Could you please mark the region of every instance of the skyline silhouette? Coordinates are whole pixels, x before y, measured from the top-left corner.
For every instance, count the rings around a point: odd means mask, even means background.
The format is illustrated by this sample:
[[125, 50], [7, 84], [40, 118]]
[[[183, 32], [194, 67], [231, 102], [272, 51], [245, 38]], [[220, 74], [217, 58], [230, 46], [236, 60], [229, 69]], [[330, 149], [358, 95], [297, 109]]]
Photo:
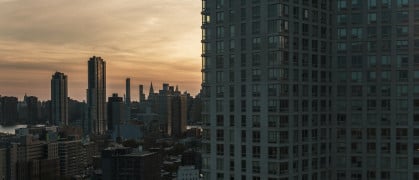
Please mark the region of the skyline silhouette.
[[[86, 60], [93, 55], [100, 56], [107, 60], [108, 65], [107, 74], [107, 97], [114, 93], [123, 94], [125, 78], [130, 77], [132, 81], [132, 87], [137, 89], [139, 83], [147, 86], [151, 81], [155, 84], [161, 84], [165, 82], [178, 85], [194, 95], [199, 92], [201, 80], [200, 41], [200, 2], [191, 0], [155, 2], [129, 0], [114, 2], [87, 2], [79, 0], [69, 2], [62, 0], [52, 2], [43, 0], [36, 2], [11, 1], [0, 1], [0, 66], [0, 95], [22, 97], [25, 93], [36, 96], [42, 100], [49, 99], [49, 82], [51, 74], [57, 71], [62, 72], [68, 75], [69, 97], [79, 100], [86, 100], [87, 78], [87, 71]], [[132, 99], [138, 99], [138, 93], [133, 93]]]

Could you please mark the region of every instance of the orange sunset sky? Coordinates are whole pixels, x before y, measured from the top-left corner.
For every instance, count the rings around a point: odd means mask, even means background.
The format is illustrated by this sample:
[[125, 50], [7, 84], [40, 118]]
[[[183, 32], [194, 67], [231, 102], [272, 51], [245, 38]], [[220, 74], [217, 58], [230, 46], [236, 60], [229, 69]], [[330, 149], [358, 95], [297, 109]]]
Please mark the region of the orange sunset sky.
[[50, 99], [50, 82], [52, 74], [56, 71], [64, 72], [69, 77], [69, 97], [83, 101], [86, 95], [87, 83], [87, 61], [92, 55], [100, 56], [107, 62], [107, 94], [118, 93], [122, 96], [125, 91], [125, 77], [131, 77], [131, 92], [133, 101], [138, 99], [138, 85], [144, 83], [147, 95], [151, 80], [155, 90], [160, 89], [163, 81], [174, 85], [179, 85], [180, 90], [189, 92], [194, 96], [199, 92], [201, 80], [201, 62], [200, 58], [201, 50], [200, 40], [201, 36], [200, 23], [201, 1], [197, 0], [62, 0], [38, 0], [34, 1], [14, 0], [0, 0], [0, 96], [17, 96], [21, 101], [25, 93], [36, 96], [43, 100]]

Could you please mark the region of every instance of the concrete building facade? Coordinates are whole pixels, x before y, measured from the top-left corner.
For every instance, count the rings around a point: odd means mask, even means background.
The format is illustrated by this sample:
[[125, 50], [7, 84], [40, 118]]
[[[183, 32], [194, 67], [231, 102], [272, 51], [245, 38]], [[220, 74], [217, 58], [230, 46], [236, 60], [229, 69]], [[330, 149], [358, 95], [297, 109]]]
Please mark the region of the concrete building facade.
[[64, 73], [58, 72], [57, 72], [52, 76], [51, 83], [51, 115], [52, 121], [51, 123], [55, 125], [68, 125], [68, 119], [69, 114], [68, 110], [69, 108], [68, 103], [69, 105], [68, 98], [68, 81], [67, 77]]
[[419, 57], [417, 51], [419, 47], [419, 2], [411, 0], [380, 1], [376, 0], [362, 1], [347, 1], [337, 0], [335, 7], [335, 50], [333, 56], [334, 62], [332, 67], [333, 71], [333, 115], [334, 125], [333, 131], [334, 168], [333, 179], [349, 179], [355, 177], [359, 179], [403, 179], [410, 180], [419, 179], [419, 162], [418, 149], [419, 123], [418, 109], [419, 105], [417, 97], [419, 93], [419, 71], [418, 67]]
[[208, 179], [229, 179], [233, 178], [250, 179], [331, 179], [336, 180], [365, 179], [419, 179], [418, 135], [419, 101], [416, 97], [419, 93], [419, 69], [419, 55], [416, 51], [419, 47], [419, 1], [409, 0], [290, 0], [214, 1], [202, 0], [202, 91], [204, 128], [203, 137], [203, 162], [204, 176]]
[[202, 70], [203, 132], [203, 172], [206, 179], [229, 179], [234, 178], [251, 179], [327, 179], [331, 176], [330, 122], [331, 90], [330, 78], [332, 26], [332, 1], [321, 0], [313, 1], [309, 0], [271, 1], [258, 0], [248, 1], [204, 1], [202, 12]]
[[85, 133], [92, 134], [103, 134], [107, 131], [106, 110], [106, 62], [100, 57], [93, 56], [89, 59], [88, 64], [88, 78], [87, 101], [87, 121], [83, 124]]

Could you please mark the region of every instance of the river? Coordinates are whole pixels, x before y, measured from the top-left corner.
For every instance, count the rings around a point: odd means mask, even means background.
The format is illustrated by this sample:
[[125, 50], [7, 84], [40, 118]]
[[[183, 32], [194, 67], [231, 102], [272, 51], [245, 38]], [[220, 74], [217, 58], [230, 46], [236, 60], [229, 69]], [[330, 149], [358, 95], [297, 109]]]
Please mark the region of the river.
[[0, 125], [0, 133], [15, 134], [15, 129], [21, 128], [25, 128], [28, 126], [26, 125], [18, 125], [8, 126], [4, 126]]

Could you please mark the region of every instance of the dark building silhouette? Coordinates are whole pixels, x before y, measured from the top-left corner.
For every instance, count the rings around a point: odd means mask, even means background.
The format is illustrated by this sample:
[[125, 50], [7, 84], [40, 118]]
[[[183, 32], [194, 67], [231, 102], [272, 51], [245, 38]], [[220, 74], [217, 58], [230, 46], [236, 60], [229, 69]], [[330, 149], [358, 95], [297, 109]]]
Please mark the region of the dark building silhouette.
[[200, 170], [202, 167], [202, 156], [200, 152], [195, 152], [197, 151], [188, 150], [190, 151], [184, 151], [186, 152], [182, 153], [181, 160], [181, 164], [182, 166], [193, 165], [198, 169]]
[[69, 113], [68, 118], [69, 116], [69, 121], [68, 125], [72, 126], [83, 127], [82, 124], [85, 118], [86, 112], [86, 104], [84, 101], [82, 102], [68, 98], [68, 111]]
[[202, 95], [198, 94], [191, 100], [190, 105], [188, 109], [188, 124], [198, 124], [202, 123], [202, 119], [201, 115], [202, 111], [202, 103], [201, 96]]
[[141, 103], [145, 101], [146, 100], [144, 91], [144, 87], [141, 83], [139, 86], [139, 102]]
[[150, 85], [148, 99], [152, 99], [155, 94], [154, 92], [154, 88], [152, 83], [151, 81]]
[[37, 97], [33, 96], [26, 96], [25, 94], [24, 98], [24, 102], [26, 105], [26, 116], [25, 121], [26, 119], [26, 124], [32, 125], [37, 124], [39, 124], [40, 110], [40, 104]]
[[131, 83], [130, 78], [126, 78], [126, 86], [125, 103], [125, 116], [124, 120], [125, 122], [123, 123], [127, 123], [131, 118], [131, 85], [130, 85]]
[[51, 115], [52, 117], [51, 108], [51, 100], [49, 100], [41, 102], [41, 113], [40, 117], [42, 125], [43, 124], [50, 124], [52, 121]]
[[176, 91], [174, 95], [171, 98], [171, 104], [169, 104], [171, 109], [171, 122], [172, 120], [171, 126], [172, 130], [171, 131], [173, 136], [177, 137], [181, 137], [183, 136], [185, 131], [186, 131], [187, 117], [187, 96], [186, 94], [182, 94], [181, 95], [179, 91]]
[[151, 84], [150, 89], [150, 93], [147, 101], [147, 105], [151, 107], [152, 111], [158, 115], [158, 118], [162, 135], [181, 137], [186, 130], [186, 126], [188, 113], [188, 93], [181, 94], [177, 87], [171, 86], [167, 83], [163, 83], [163, 87], [158, 93], [154, 93], [153, 94], [154, 90]]
[[108, 97], [107, 108], [107, 114], [108, 130], [111, 131], [119, 131], [119, 126], [123, 121], [125, 113], [123, 112], [127, 109], [124, 108], [123, 98], [118, 96], [117, 92], [112, 95], [112, 97]]
[[121, 147], [119, 148], [108, 148], [102, 151], [101, 159], [102, 169], [103, 174], [102, 175], [102, 180], [117, 180], [121, 179], [144, 180], [160, 180], [160, 167], [161, 161], [159, 153], [149, 152], [135, 152], [130, 148]]
[[51, 112], [52, 124], [61, 126], [64, 125], [68, 125], [69, 116], [68, 93], [68, 81], [67, 77], [64, 73], [58, 72], [57, 72], [52, 76], [51, 83]]
[[1, 106], [1, 123], [4, 125], [9, 125], [16, 124], [18, 119], [18, 109], [17, 111], [18, 103], [18, 98], [16, 97], [11, 97], [5, 96], [0, 98]]
[[84, 131], [89, 134], [103, 134], [107, 131], [106, 112], [106, 62], [100, 57], [93, 56], [89, 59], [88, 64], [88, 78], [87, 101], [87, 120], [83, 123], [84, 127]]

